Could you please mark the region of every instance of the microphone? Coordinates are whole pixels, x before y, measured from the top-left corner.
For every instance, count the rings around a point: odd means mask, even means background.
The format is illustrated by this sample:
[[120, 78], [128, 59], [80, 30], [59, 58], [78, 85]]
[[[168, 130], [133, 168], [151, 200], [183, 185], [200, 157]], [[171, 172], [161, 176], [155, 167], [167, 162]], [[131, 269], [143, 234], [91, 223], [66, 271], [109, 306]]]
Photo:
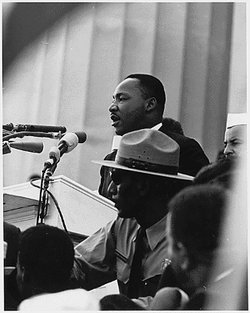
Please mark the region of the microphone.
[[86, 133], [82, 131], [75, 132], [76, 136], [77, 135], [79, 142], [80, 143], [84, 143], [87, 139], [87, 134]]
[[43, 143], [41, 142], [8, 142], [8, 145], [12, 148], [29, 152], [37, 153], [41, 153], [43, 150]]
[[66, 127], [62, 126], [58, 126], [42, 125], [36, 125], [24, 124], [20, 124], [14, 125], [13, 123], [9, 123], [9, 124], [2, 125], [4, 130], [20, 132], [24, 131], [37, 132], [57, 132], [66, 133]]
[[74, 133], [66, 133], [60, 140], [57, 147], [52, 147], [49, 152], [49, 158], [44, 164], [45, 167], [50, 167], [54, 165], [59, 162], [62, 155], [71, 151], [79, 144], [77, 143], [83, 143], [87, 140], [87, 136], [85, 132], [76, 132]]
[[51, 148], [49, 152], [49, 158], [44, 164], [45, 168], [51, 167], [60, 161], [60, 151], [57, 146], [56, 148], [55, 146]]
[[78, 144], [79, 143], [83, 143], [86, 141], [87, 137], [86, 133], [84, 132], [78, 132], [74, 133], [66, 133], [60, 140], [58, 144], [58, 148], [60, 152], [60, 156], [61, 156], [65, 153], [67, 153], [73, 150]]

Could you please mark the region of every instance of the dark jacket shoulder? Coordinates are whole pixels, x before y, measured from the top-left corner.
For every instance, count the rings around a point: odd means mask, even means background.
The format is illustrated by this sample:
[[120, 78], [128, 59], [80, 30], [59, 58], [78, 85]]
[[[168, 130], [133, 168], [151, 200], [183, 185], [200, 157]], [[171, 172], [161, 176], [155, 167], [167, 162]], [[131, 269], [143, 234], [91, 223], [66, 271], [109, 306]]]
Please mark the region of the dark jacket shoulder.
[[159, 130], [166, 134], [167, 135], [178, 143], [180, 147], [179, 172], [189, 175], [194, 176], [195, 176], [202, 167], [209, 164], [209, 160], [199, 143], [194, 139], [180, 134], [169, 131], [163, 125]]

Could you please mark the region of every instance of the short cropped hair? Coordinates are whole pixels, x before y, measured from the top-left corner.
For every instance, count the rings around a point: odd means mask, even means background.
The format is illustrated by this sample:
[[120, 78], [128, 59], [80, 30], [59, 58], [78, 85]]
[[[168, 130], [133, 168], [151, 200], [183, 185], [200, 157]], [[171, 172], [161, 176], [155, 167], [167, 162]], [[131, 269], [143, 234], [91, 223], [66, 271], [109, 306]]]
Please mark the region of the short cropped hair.
[[39, 283], [39, 287], [43, 287], [48, 292], [60, 291], [56, 288], [62, 284], [63, 286], [69, 281], [74, 260], [74, 249], [73, 244], [69, 236], [65, 231], [53, 226], [42, 224], [29, 228], [22, 233], [19, 246], [19, 262], [20, 266], [25, 268], [26, 272], [31, 276]]
[[200, 258], [198, 257], [214, 251], [218, 248], [220, 240], [221, 227], [223, 223], [224, 219], [227, 195], [225, 189], [218, 186], [205, 184], [203, 185], [187, 187], [179, 193], [169, 202], [168, 207], [171, 214], [171, 231], [174, 242], [176, 243], [180, 242], [187, 250], [189, 257]]
[[164, 126], [168, 131], [176, 133], [184, 136], [184, 132], [180, 122], [172, 118], [166, 117], [164, 117], [162, 123]]
[[227, 189], [231, 189], [234, 185], [235, 175], [237, 172], [237, 159], [234, 157], [230, 157], [228, 158], [223, 158], [219, 159], [212, 163], [207, 165], [200, 169], [200, 170], [196, 175], [193, 181], [194, 186], [195, 185], [206, 184], [206, 183], [213, 184], [217, 184]]
[[161, 82], [159, 79], [151, 75], [147, 74], [130, 74], [124, 79], [131, 78], [139, 79], [142, 91], [144, 94], [145, 98], [154, 97], [156, 98], [158, 105], [158, 109], [162, 116], [162, 113], [163, 115], [166, 100], [166, 96], [163, 84]]

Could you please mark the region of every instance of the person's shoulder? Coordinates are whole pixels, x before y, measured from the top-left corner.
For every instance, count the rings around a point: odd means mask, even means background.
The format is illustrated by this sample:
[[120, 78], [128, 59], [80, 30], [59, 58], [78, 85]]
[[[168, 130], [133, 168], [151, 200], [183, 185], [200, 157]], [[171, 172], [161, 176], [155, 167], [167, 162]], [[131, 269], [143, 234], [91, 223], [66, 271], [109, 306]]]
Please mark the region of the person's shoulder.
[[167, 135], [178, 143], [184, 145], [184, 144], [189, 145], [198, 146], [196, 145], [200, 146], [199, 144], [194, 138], [188, 137], [185, 135], [184, 135], [170, 131], [166, 130], [164, 128], [159, 130], [163, 132], [163, 133]]

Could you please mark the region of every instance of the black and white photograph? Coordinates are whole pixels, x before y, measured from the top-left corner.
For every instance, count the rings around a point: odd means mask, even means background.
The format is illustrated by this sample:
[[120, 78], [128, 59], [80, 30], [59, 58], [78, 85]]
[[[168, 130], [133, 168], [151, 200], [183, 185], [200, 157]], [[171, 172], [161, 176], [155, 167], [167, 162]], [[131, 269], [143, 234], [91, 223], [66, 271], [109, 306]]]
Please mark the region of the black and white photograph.
[[247, 31], [249, 8], [246, 1], [195, 1], [73, 2], [20, 2], [2, 1], [2, 158], [1, 184], [2, 192], [2, 266], [1, 311], [52, 311], [212, 310], [248, 310], [248, 177], [247, 144], [248, 140], [247, 65]]

